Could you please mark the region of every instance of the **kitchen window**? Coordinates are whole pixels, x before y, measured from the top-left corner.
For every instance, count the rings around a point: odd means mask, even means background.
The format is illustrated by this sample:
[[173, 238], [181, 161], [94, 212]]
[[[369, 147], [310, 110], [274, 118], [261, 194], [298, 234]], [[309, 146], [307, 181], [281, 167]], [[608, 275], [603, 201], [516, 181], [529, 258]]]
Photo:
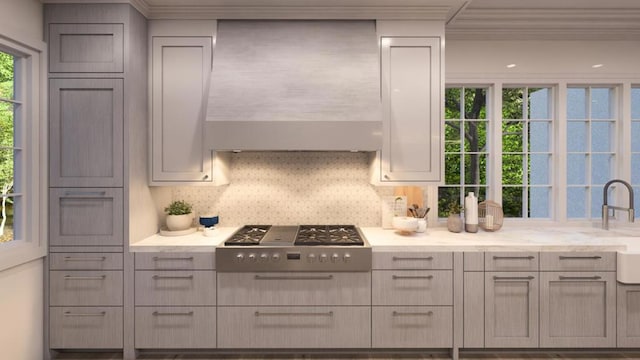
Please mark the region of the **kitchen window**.
[[567, 88], [567, 136], [566, 140], [567, 152], [567, 219], [580, 219], [601, 218], [601, 212], [603, 189], [606, 182], [614, 177], [615, 155], [613, 136], [616, 132], [616, 114], [614, 105], [615, 91], [614, 87], [604, 87], [579, 86]]
[[47, 200], [46, 183], [46, 158], [47, 135], [42, 92], [44, 88], [43, 81], [45, 72], [44, 65], [44, 43], [38, 41], [34, 42], [4, 33], [0, 34], [0, 221], [0, 271], [46, 255], [44, 240]]
[[634, 189], [635, 196], [634, 200], [635, 216], [636, 218], [640, 217], [640, 87], [632, 87], [631, 90], [631, 183]]
[[469, 192], [474, 192], [480, 201], [485, 199], [487, 192], [487, 163], [488, 159], [487, 138], [488, 123], [487, 114], [487, 88], [479, 87], [451, 87], [446, 89], [445, 100], [445, 184], [438, 189], [439, 213], [440, 218], [448, 215], [448, 206], [453, 203], [463, 204], [464, 196]]

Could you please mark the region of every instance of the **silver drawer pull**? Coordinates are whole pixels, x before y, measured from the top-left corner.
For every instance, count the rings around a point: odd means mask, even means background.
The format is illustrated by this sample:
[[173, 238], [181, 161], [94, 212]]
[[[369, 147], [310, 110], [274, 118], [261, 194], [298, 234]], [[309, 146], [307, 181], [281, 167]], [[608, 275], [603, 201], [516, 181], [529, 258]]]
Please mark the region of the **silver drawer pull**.
[[88, 317], [96, 317], [100, 316], [101, 317], [106, 315], [106, 313], [107, 312], [103, 311], [96, 313], [74, 313], [67, 311], [68, 312], [64, 312], [64, 316], [69, 316]]
[[424, 257], [401, 257], [393, 256], [392, 259], [394, 261], [413, 260], [420, 260], [429, 261], [433, 260], [433, 258], [432, 256]]
[[65, 275], [64, 278], [66, 280], [104, 280], [106, 277], [106, 275], [96, 276], [77, 276]]
[[333, 279], [333, 275], [319, 276], [273, 276], [255, 275], [254, 279], [259, 280], [328, 280]]
[[323, 312], [263, 312], [255, 311], [254, 315], [257, 317], [262, 316], [329, 316], [329, 317], [333, 316], [333, 311]]
[[154, 279], [192, 279], [195, 277], [192, 275], [179, 276], [175, 275], [171, 276], [159, 275], [155, 275], [151, 277]]
[[101, 197], [106, 195], [106, 191], [65, 191], [65, 196], [101, 196]]
[[584, 259], [589, 260], [597, 260], [602, 259], [602, 256], [559, 256], [559, 259], [562, 260], [580, 260]]
[[152, 258], [154, 262], [155, 261], [193, 261], [194, 259], [194, 257], [193, 256], [187, 257], [158, 257], [156, 256]]
[[163, 312], [155, 311], [151, 314], [154, 316], [191, 316], [194, 314], [193, 311], [181, 312]]
[[598, 280], [602, 279], [601, 276], [559, 276], [559, 279], [562, 280]]
[[433, 275], [418, 275], [414, 276], [404, 275], [392, 275], [392, 279], [432, 279], [433, 277]]
[[493, 259], [496, 260], [532, 260], [536, 258], [533, 256], [493, 256]]
[[422, 312], [405, 312], [393, 311], [392, 314], [392, 316], [432, 316], [433, 314], [433, 312], [432, 311]]
[[532, 276], [520, 276], [522, 277], [514, 276], [493, 276], [493, 279], [496, 280], [532, 280], [536, 277]]
[[106, 259], [107, 258], [103, 256], [101, 257], [76, 257], [66, 256], [65, 258], [64, 256], [64, 261], [105, 261]]

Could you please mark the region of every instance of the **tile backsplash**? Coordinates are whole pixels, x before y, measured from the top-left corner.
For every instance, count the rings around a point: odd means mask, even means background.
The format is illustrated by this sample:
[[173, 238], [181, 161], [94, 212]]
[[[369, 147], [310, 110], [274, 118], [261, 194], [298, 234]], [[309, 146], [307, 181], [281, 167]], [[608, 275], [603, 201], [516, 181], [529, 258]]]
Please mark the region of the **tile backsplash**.
[[263, 224], [286, 225], [309, 224], [354, 224], [360, 226], [381, 226], [381, 196], [393, 195], [393, 187], [375, 187], [369, 183], [369, 155], [365, 153], [333, 152], [244, 152], [232, 154], [230, 168], [230, 185], [216, 187], [172, 187], [172, 200], [185, 200], [193, 204], [196, 215], [206, 213], [219, 214], [221, 226], [236, 226], [246, 224]]

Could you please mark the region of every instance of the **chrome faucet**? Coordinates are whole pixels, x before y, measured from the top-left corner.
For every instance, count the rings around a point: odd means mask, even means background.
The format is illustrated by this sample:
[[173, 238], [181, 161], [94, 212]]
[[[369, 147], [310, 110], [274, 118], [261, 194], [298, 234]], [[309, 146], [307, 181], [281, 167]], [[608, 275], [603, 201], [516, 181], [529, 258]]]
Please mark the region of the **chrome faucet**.
[[[613, 209], [613, 214], [615, 217], [615, 210], [620, 210], [627, 211], [628, 213], [629, 222], [634, 222], [635, 215], [634, 214], [634, 192], [632, 186], [627, 182], [623, 180], [619, 179], [613, 179], [606, 183], [604, 187], [603, 203], [602, 208], [602, 225], [603, 229], [608, 230], [609, 228], [608, 219], [609, 221], [609, 209]], [[620, 183], [626, 186], [628, 190], [629, 194], [629, 206], [628, 208], [616, 206], [612, 206], [608, 205], [608, 188], [614, 183]]]

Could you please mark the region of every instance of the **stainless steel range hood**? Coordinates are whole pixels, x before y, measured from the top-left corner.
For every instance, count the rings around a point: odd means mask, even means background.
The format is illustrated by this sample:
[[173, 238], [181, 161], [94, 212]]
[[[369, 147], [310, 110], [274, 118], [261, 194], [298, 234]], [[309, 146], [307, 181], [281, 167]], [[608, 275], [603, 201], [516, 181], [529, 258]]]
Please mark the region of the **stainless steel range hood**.
[[380, 91], [379, 51], [374, 21], [258, 21], [230, 20], [219, 21], [206, 114], [205, 137], [208, 147], [213, 150], [297, 150], [342, 151], [352, 150], [373, 151], [381, 148], [382, 138]]

